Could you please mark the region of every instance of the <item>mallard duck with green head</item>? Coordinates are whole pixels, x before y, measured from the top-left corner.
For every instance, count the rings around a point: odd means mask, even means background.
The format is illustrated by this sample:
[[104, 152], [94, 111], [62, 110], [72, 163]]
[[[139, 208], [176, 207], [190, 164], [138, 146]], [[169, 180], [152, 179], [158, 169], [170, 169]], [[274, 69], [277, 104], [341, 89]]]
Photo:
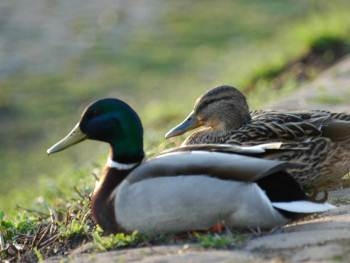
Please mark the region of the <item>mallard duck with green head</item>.
[[253, 145], [270, 142], [279, 141], [283, 142], [281, 148], [285, 150], [268, 154], [264, 158], [288, 161], [304, 164], [297, 168], [289, 169], [290, 173], [300, 184], [303, 188], [318, 192], [339, 186], [342, 178], [350, 169], [350, 114], [342, 113], [335, 113], [324, 111], [294, 112], [260, 111], [250, 112], [245, 96], [236, 88], [229, 86], [220, 86], [207, 92], [197, 100], [193, 110], [185, 120], [167, 133], [166, 138], [177, 136], [194, 129], [199, 128], [195, 131], [184, 141], [183, 145], [214, 143], [222, 143], [240, 145]]
[[285, 224], [297, 216], [326, 211], [334, 206], [327, 203], [317, 203], [311, 202], [294, 179], [285, 170], [294, 164], [275, 160], [266, 160], [259, 157], [270, 151], [278, 151], [279, 144], [271, 144], [248, 147], [213, 145], [202, 145], [190, 147], [180, 147], [146, 160], [143, 148], [143, 128], [137, 113], [126, 103], [118, 99], [106, 98], [94, 102], [85, 109], [80, 120], [67, 136], [47, 150], [48, 154], [58, 152], [87, 139], [96, 140], [110, 144], [110, 153], [107, 162], [93, 193], [91, 204], [92, 214], [97, 223], [107, 232], [132, 231], [137, 230], [142, 233], [154, 234], [159, 233], [170, 233], [194, 230], [207, 229], [219, 222], [224, 222], [229, 227], [258, 227], [267, 228]]

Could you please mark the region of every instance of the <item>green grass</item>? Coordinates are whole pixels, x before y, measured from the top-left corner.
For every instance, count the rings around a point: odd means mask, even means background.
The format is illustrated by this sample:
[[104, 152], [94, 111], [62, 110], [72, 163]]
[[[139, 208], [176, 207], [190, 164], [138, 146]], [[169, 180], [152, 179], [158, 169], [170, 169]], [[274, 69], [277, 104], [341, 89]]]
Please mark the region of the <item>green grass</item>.
[[246, 234], [228, 232], [229, 233], [221, 234], [222, 235], [216, 234], [196, 234], [197, 241], [198, 241], [200, 245], [204, 248], [209, 248], [222, 249], [235, 247], [240, 246], [245, 243], [248, 237]]
[[[91, 187], [94, 183], [89, 171], [103, 165], [106, 147], [94, 142], [87, 143], [51, 157], [46, 157], [45, 150], [68, 131], [77, 120], [84, 105], [97, 98], [108, 96], [120, 97], [130, 103], [140, 114], [145, 126], [145, 146], [148, 153], [155, 153], [179, 141], [163, 142], [163, 134], [189, 111], [196, 97], [209, 88], [225, 83], [244, 88], [258, 73], [278, 68], [308, 52], [316, 40], [329, 36], [338, 39], [349, 39], [350, 22], [348, 1], [282, 1], [226, 1], [214, 2], [208, 1], [166, 1], [150, 23], [131, 30], [128, 34], [116, 36], [112, 29], [124, 24], [122, 18], [112, 18], [103, 22], [108, 24], [107, 29], [95, 32], [94, 43], [79, 56], [66, 61], [62, 68], [54, 72], [38, 72], [26, 71], [16, 72], [0, 80], [0, 160], [1, 164], [0, 209], [11, 215], [16, 214], [16, 204], [27, 207], [35, 207], [39, 196], [54, 204], [59, 203], [62, 197], [72, 196], [73, 185], [85, 183]], [[270, 92], [268, 81], [260, 81], [254, 91], [248, 94], [252, 108], [260, 107], [265, 103], [293, 90], [298, 85], [292, 80], [275, 92]], [[78, 20], [72, 25], [78, 32], [83, 25]]]
[[103, 251], [126, 247], [135, 245], [139, 243], [144, 239], [142, 235], [141, 235], [136, 231], [130, 234], [126, 234], [122, 233], [112, 234], [108, 236], [101, 236], [101, 231], [97, 231], [93, 233], [93, 238], [94, 246], [97, 251]]
[[92, 241], [92, 236], [96, 234], [100, 234], [99, 228], [92, 222], [89, 205], [89, 196], [86, 189], [77, 189], [74, 198], [62, 198], [60, 202], [53, 205], [42, 200], [40, 205], [38, 204], [35, 210], [21, 209], [19, 214], [15, 217], [7, 216], [4, 212], [0, 211], [0, 237], [2, 241], [0, 252], [1, 252], [1, 259], [6, 259], [10, 260], [19, 259], [23, 261], [30, 261], [54, 255], [62, 255], [67, 251], [81, 244]]

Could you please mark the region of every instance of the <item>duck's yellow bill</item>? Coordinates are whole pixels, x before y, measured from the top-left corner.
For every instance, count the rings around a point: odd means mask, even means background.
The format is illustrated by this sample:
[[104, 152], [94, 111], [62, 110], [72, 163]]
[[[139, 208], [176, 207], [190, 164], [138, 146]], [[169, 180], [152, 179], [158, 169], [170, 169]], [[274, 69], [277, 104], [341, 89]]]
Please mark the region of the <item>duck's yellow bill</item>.
[[55, 144], [47, 150], [47, 154], [50, 154], [58, 152], [63, 150], [86, 139], [87, 137], [81, 130], [78, 123], [68, 134], [67, 136], [66, 136], [61, 140]]

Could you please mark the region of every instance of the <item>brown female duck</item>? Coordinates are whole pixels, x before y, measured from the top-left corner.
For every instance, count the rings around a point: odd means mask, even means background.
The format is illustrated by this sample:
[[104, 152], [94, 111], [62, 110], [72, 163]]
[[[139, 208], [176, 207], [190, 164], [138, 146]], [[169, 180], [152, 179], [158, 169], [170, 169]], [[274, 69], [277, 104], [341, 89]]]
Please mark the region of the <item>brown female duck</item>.
[[48, 154], [58, 152], [87, 139], [96, 140], [108, 143], [111, 149], [109, 158], [93, 194], [91, 206], [92, 213], [96, 221], [106, 232], [131, 231], [137, 230], [149, 234], [187, 231], [192, 230], [207, 229], [223, 220], [228, 227], [262, 227], [267, 228], [285, 224], [296, 216], [325, 211], [333, 207], [326, 203], [322, 204], [311, 202], [294, 179], [286, 172], [287, 168], [295, 165], [287, 162], [258, 158], [270, 151], [279, 151], [279, 144], [272, 144], [249, 147], [208, 145], [188, 148], [180, 148], [160, 155], [148, 160], [144, 160], [143, 139], [143, 130], [141, 122], [135, 111], [126, 103], [117, 99], [108, 98], [94, 102], [86, 108], [79, 122], [67, 136], [47, 150]]
[[195, 128], [203, 128], [194, 132], [185, 140], [184, 145], [209, 143], [222, 143], [244, 145], [252, 145], [269, 142], [278, 141], [284, 142], [282, 147], [286, 151], [281, 151], [266, 156], [265, 158], [291, 161], [303, 164], [303, 167], [289, 170], [296, 179], [304, 188], [318, 190], [330, 189], [339, 185], [342, 177], [349, 171], [350, 165], [350, 114], [342, 113], [335, 113], [324, 111], [296, 112], [256, 111], [250, 112], [245, 96], [238, 90], [229, 86], [220, 86], [209, 91], [199, 98], [196, 102], [193, 110], [184, 121], [166, 134], [166, 138], [177, 136]]

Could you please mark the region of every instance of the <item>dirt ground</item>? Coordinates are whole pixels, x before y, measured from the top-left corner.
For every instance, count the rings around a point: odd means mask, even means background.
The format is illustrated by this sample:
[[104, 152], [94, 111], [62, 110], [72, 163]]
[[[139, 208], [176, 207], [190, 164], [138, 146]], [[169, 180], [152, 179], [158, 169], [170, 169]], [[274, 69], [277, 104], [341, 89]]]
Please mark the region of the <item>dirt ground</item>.
[[[203, 263], [210, 262], [350, 262], [350, 188], [336, 191], [330, 194], [330, 201], [339, 207], [335, 209], [316, 217], [294, 223], [269, 233], [265, 233], [248, 241], [241, 249], [227, 250], [211, 250], [199, 248], [195, 245], [169, 246], [161, 246], [133, 249], [128, 249], [96, 254], [88, 254], [80, 253], [81, 249], [76, 250], [68, 257], [64, 259], [56, 257], [46, 260], [46, 262], [113, 262], [160, 262], [164, 263], [187, 262], [199, 262]], [[335, 111], [343, 111], [350, 112], [350, 55], [323, 73], [313, 82], [301, 88], [293, 94], [269, 106], [268, 108], [277, 109], [325, 109]]]

